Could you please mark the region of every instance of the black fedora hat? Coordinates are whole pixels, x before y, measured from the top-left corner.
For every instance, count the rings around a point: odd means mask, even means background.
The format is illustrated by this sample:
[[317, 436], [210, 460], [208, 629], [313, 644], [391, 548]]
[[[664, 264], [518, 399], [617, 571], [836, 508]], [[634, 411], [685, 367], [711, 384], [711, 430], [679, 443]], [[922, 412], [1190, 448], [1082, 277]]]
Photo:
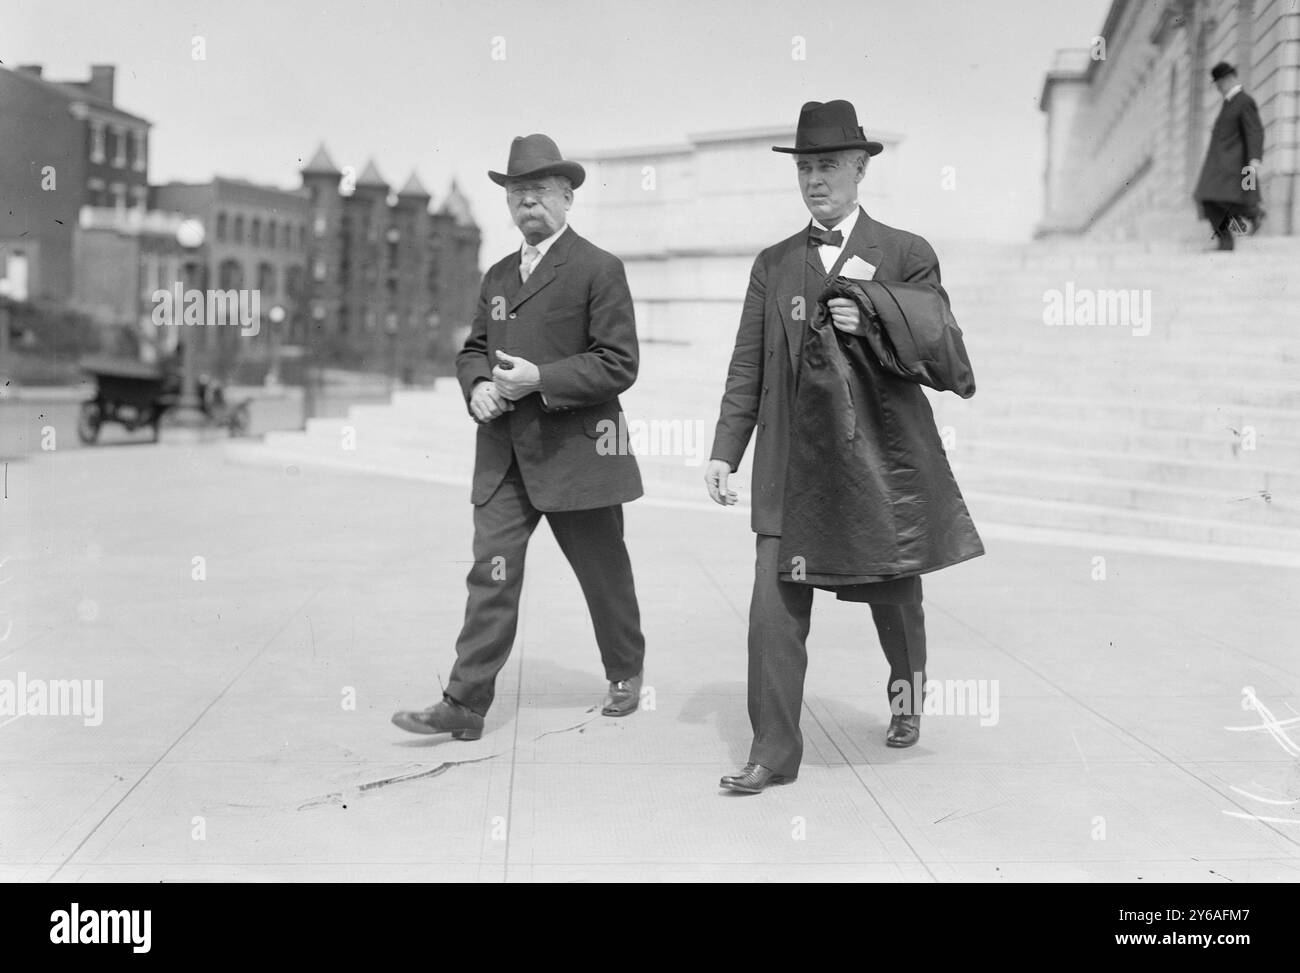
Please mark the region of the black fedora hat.
[[834, 100], [829, 102], [808, 102], [803, 105], [798, 123], [794, 147], [773, 147], [773, 151], [792, 154], [805, 154], [836, 151], [847, 149], [863, 149], [871, 156], [878, 154], [884, 147], [882, 143], [867, 139], [864, 130], [859, 126], [854, 106], [846, 100]]
[[1236, 70], [1229, 62], [1222, 61], [1213, 66], [1210, 73], [1213, 81], [1217, 81], [1227, 76], [1236, 74]]
[[506, 173], [489, 171], [488, 175], [496, 184], [504, 186], [508, 180], [549, 175], [559, 175], [567, 177], [575, 190], [585, 181], [585, 171], [580, 164], [563, 159], [555, 142], [544, 134], [515, 137], [511, 145]]

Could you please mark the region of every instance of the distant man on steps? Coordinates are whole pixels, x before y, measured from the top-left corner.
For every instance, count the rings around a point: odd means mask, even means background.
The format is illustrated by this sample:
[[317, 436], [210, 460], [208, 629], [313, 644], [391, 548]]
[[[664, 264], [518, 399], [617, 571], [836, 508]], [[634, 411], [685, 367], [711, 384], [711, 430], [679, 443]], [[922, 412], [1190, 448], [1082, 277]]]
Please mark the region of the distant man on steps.
[[1243, 89], [1234, 67], [1226, 62], [1220, 62], [1211, 69], [1211, 77], [1225, 99], [1212, 129], [1206, 156], [1194, 195], [1204, 218], [1209, 221], [1219, 251], [1234, 250], [1233, 228], [1241, 220], [1249, 221], [1251, 233], [1257, 232], [1264, 215], [1260, 202], [1259, 182], [1264, 148], [1263, 128], [1256, 103]]

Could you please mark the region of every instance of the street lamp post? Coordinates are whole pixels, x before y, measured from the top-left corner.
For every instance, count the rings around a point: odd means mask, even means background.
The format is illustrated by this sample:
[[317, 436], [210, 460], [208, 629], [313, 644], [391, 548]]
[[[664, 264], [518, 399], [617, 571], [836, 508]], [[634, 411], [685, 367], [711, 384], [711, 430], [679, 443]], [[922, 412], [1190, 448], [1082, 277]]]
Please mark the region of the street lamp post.
[[286, 318], [286, 312], [283, 306], [277, 303], [269, 310], [269, 318], [271, 325], [269, 338], [270, 344], [270, 363], [265, 380], [265, 386], [269, 389], [278, 387], [280, 383], [279, 374], [279, 341], [278, 334], [279, 328]]
[[[176, 239], [187, 255], [184, 267], [185, 284], [197, 283], [200, 293], [206, 295], [207, 269], [201, 249], [205, 239], [205, 231], [202, 223], [195, 219], [185, 219], [177, 228]], [[192, 419], [202, 408], [199, 397], [196, 370], [196, 340], [182, 340], [182, 377], [181, 396], [177, 408], [177, 416], [187, 412]], [[177, 327], [184, 326], [182, 313], [179, 307], [172, 310], [178, 317]]]
[[303, 380], [303, 425], [305, 430], [308, 421], [315, 415], [316, 405], [316, 386], [317, 378], [315, 340], [314, 330], [321, 327], [326, 317], [325, 308], [319, 304], [313, 304], [303, 336], [304, 353]]
[[394, 311], [388, 311], [385, 317], [385, 328], [388, 338], [390, 349], [390, 373], [389, 378], [390, 394], [396, 386], [398, 366], [397, 341], [399, 332], [398, 321], [398, 314]]

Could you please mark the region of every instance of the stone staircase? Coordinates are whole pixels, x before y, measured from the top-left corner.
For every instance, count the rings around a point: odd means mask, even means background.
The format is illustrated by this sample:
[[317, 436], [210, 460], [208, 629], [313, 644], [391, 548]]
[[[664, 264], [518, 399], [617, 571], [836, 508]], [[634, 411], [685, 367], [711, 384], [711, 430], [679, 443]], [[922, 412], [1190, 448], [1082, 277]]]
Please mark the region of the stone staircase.
[[[1223, 255], [1136, 244], [939, 245], [945, 280], [975, 367], [978, 389], [972, 400], [930, 395], [954, 468], [978, 525], [1120, 537], [1139, 543], [1186, 545], [1300, 558], [1300, 239], [1246, 239], [1236, 254]], [[467, 484], [472, 469], [473, 430], [454, 380], [442, 380], [431, 390], [397, 392], [388, 406], [355, 405], [346, 419], [312, 420], [304, 433], [269, 433], [262, 443], [232, 442], [229, 456], [238, 462], [309, 465]], [[663, 502], [702, 501], [702, 473], [737, 320], [738, 301], [710, 308], [707, 327], [692, 327], [686, 343], [643, 343], [640, 380], [623, 399], [630, 421], [656, 423], [672, 442], [643, 442], [639, 453], [648, 496]], [[1149, 319], [1117, 325], [1045, 325], [1045, 293], [1094, 294], [1118, 289], [1136, 293], [1139, 314], [1149, 301]], [[742, 466], [741, 493], [748, 493], [747, 468]]]

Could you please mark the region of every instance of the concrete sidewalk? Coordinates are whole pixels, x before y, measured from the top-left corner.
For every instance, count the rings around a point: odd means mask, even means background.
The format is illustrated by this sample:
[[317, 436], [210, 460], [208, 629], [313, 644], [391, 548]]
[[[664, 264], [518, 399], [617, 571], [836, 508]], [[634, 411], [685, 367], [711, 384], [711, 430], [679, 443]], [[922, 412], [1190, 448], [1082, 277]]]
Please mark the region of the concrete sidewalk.
[[[646, 707], [623, 721], [598, 716], [604, 682], [581, 594], [546, 527], [530, 549], [521, 631], [481, 742], [412, 738], [389, 725], [392, 710], [432, 704], [448, 674], [462, 609], [471, 530], [467, 489], [394, 479], [225, 465], [220, 446], [67, 451], [8, 464], [0, 521], [0, 693], [47, 680], [103, 680], [102, 712], [74, 715], [0, 714], [0, 879], [11, 881], [460, 880], [1296, 881], [1300, 876], [1299, 729], [1232, 731], [1300, 714], [1300, 571], [990, 540], [988, 556], [926, 579], [932, 680], [980, 682], [998, 701], [996, 715], [929, 715], [917, 748], [886, 749], [885, 667], [864, 608], [819, 595], [810, 642], [804, 765], [798, 782], [751, 798], [719, 793], [716, 780], [746, 760], [745, 629], [754, 542], [745, 516], [710, 506], [630, 504], [626, 521], [648, 640]], [[1248, 685], [1260, 708], [1242, 708]]]

